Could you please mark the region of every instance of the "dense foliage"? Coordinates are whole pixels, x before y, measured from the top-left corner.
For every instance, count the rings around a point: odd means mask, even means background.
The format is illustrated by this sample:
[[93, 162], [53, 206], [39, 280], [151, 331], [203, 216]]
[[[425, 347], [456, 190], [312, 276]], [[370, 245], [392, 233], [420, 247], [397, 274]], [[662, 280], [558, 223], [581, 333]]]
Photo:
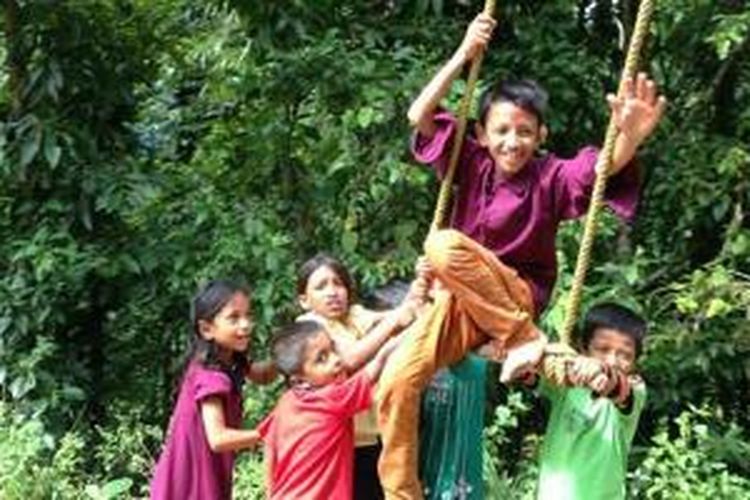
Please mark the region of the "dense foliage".
[[[483, 5], [477, 0], [254, 1], [117, 0], [4, 0], [0, 101], [0, 498], [105, 498], [145, 495], [150, 468], [169, 412], [187, 338], [187, 301], [198, 282], [212, 276], [239, 276], [252, 284], [256, 320], [253, 355], [262, 357], [270, 329], [294, 313], [294, 270], [302, 259], [323, 248], [339, 255], [351, 266], [364, 293], [392, 279], [409, 275], [430, 219], [437, 186], [431, 175], [410, 163], [405, 112], [411, 98], [458, 43], [466, 24]], [[584, 301], [615, 297], [636, 307], [650, 320], [651, 334], [642, 366], [651, 394], [632, 458], [631, 495], [635, 498], [738, 498], [750, 492], [750, 20], [750, 9], [743, 0], [660, 0], [647, 48], [648, 67], [670, 100], [668, 116], [640, 156], [645, 173], [644, 199], [636, 225], [628, 228], [607, 217], [601, 227]], [[603, 94], [615, 88], [623, 56], [620, 40], [629, 36], [637, 0], [510, 0], [498, 2], [500, 24], [483, 66], [485, 83], [507, 73], [537, 78], [552, 94], [549, 148], [566, 154], [582, 143], [600, 141], [607, 118]], [[537, 399], [494, 387], [487, 432], [494, 488], [513, 498], [527, 498], [533, 490], [535, 453], [543, 427]], [[580, 232], [577, 222], [565, 227], [559, 236], [560, 276], [555, 302], [543, 322], [551, 332], [559, 326]], [[237, 497], [262, 497], [260, 457], [248, 454], [238, 466]], [[276, 389], [251, 389], [247, 393], [247, 423], [255, 422], [273, 402]], [[462, 89], [459, 81], [450, 100], [455, 103]]]

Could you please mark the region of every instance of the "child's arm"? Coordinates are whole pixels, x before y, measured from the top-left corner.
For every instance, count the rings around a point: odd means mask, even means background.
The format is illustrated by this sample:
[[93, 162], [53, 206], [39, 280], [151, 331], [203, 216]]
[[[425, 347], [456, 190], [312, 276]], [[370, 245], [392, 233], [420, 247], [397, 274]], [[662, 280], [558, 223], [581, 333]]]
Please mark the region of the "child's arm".
[[250, 448], [256, 445], [260, 439], [260, 434], [257, 430], [235, 429], [226, 426], [223, 405], [220, 397], [216, 396], [210, 396], [201, 401], [201, 414], [205, 432], [209, 445], [212, 451], [218, 453], [229, 451], [235, 451]]
[[666, 104], [665, 96], [659, 96], [656, 85], [645, 73], [639, 73], [636, 78], [625, 82], [624, 90], [621, 96], [609, 95], [607, 98], [619, 131], [615, 144], [613, 155], [611, 176], [615, 174], [631, 161], [641, 143], [651, 134], [662, 117]]
[[428, 260], [425, 256], [420, 256], [417, 260], [415, 267], [415, 278], [411, 283], [407, 294], [402, 301], [402, 307], [411, 307], [415, 314], [419, 314], [422, 309], [434, 298], [431, 295], [433, 285], [436, 280], [434, 270]]
[[496, 22], [491, 16], [483, 13], [477, 16], [468, 27], [463, 41], [451, 58], [437, 73], [429, 83], [425, 86], [408, 111], [408, 119], [412, 127], [425, 137], [434, 137], [436, 126], [433, 119], [435, 111], [441, 100], [448, 92], [452, 83], [458, 75], [466, 62], [473, 60], [475, 56], [485, 49], [491, 38]]
[[412, 321], [414, 314], [410, 308], [400, 307], [390, 312], [361, 338], [355, 341], [335, 336], [336, 349], [347, 371], [351, 373], [356, 371], [372, 359], [376, 354], [391, 337], [399, 332]]
[[258, 384], [269, 384], [275, 380], [277, 376], [277, 372], [272, 362], [267, 360], [262, 361], [256, 361], [249, 363], [245, 375], [248, 380]]
[[383, 313], [381, 318], [368, 332], [364, 337], [354, 342], [347, 339], [336, 339], [336, 347], [348, 372], [355, 371], [372, 359], [375, 354], [387, 340], [405, 328], [412, 322], [427, 299], [428, 292], [432, 279], [432, 269], [424, 257], [419, 257], [415, 269], [416, 276], [407, 295], [399, 307]]

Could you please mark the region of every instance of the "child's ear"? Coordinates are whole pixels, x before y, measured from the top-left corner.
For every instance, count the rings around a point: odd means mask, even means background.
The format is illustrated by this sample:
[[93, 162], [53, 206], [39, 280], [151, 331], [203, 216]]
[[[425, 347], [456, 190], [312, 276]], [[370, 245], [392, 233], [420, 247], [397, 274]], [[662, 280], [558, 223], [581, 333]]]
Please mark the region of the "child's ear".
[[539, 143], [540, 145], [545, 143], [545, 142], [548, 137], [549, 131], [547, 126], [543, 124], [540, 126], [539, 135]]
[[478, 143], [483, 147], [487, 147], [487, 135], [485, 129], [482, 125], [481, 122], [477, 121], [474, 126], [475, 128], [475, 133]]
[[310, 311], [311, 310], [311, 306], [309, 302], [308, 298], [306, 294], [300, 294], [302, 295], [298, 295], [298, 302], [302, 308], [302, 309], [306, 311]]
[[201, 337], [206, 340], [213, 340], [213, 332], [212, 323], [208, 321], [204, 320], [198, 320], [198, 330]]

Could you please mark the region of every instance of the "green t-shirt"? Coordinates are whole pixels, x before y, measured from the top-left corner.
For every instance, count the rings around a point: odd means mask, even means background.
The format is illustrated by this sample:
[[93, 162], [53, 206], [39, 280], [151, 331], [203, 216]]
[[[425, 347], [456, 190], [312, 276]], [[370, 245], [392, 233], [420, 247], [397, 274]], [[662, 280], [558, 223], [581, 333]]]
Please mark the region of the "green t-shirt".
[[487, 360], [470, 353], [465, 359], [449, 368], [438, 371], [423, 394], [420, 428], [420, 476], [424, 489], [425, 500], [455, 499], [480, 500], [484, 498], [482, 475], [482, 434], [484, 419], [485, 391]]
[[538, 500], [614, 500], [624, 498], [628, 455], [646, 397], [646, 389], [643, 383], [633, 384], [633, 404], [629, 412], [625, 413], [608, 398], [594, 397], [589, 389], [557, 387], [542, 379], [539, 392], [551, 400], [552, 410], [544, 439], [540, 464], [540, 475], [537, 496]]

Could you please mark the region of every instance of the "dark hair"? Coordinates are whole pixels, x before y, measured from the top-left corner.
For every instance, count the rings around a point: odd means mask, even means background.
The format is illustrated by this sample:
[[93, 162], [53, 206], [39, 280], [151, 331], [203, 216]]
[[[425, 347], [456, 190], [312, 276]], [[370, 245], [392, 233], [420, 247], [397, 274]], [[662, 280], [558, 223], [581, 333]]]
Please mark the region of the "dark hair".
[[245, 354], [236, 352], [232, 354], [232, 361], [229, 367], [220, 361], [218, 346], [211, 340], [207, 340], [200, 334], [200, 321], [212, 321], [216, 316], [227, 304], [235, 294], [241, 293], [249, 297], [250, 292], [249, 288], [241, 284], [226, 280], [213, 280], [203, 285], [196, 294], [191, 303], [190, 319], [191, 323], [190, 347], [187, 362], [196, 361], [204, 366], [226, 370], [237, 386], [242, 384], [236, 377], [242, 378], [249, 362]]
[[325, 327], [316, 321], [306, 320], [292, 323], [279, 329], [272, 340], [272, 357], [277, 370], [288, 378], [300, 374], [304, 362], [306, 349], [309, 341], [321, 332], [325, 332]]
[[544, 122], [544, 115], [546, 111], [548, 99], [548, 94], [537, 82], [527, 79], [520, 80], [508, 79], [499, 82], [483, 91], [479, 100], [479, 120], [482, 125], [486, 125], [486, 118], [491, 106], [496, 103], [503, 102], [509, 102], [534, 115], [541, 126]]
[[640, 355], [642, 348], [642, 344], [647, 332], [647, 325], [645, 320], [640, 316], [631, 310], [621, 305], [614, 303], [602, 303], [594, 306], [589, 309], [584, 319], [581, 337], [582, 348], [587, 349], [597, 330], [601, 328], [606, 328], [616, 330], [631, 338], [635, 344], [636, 350], [636, 356]]
[[297, 292], [299, 296], [305, 293], [310, 277], [317, 270], [322, 267], [329, 267], [339, 276], [348, 292], [350, 304], [352, 302], [356, 292], [352, 278], [344, 264], [339, 260], [325, 253], [319, 253], [305, 262], [299, 270], [297, 278]]

